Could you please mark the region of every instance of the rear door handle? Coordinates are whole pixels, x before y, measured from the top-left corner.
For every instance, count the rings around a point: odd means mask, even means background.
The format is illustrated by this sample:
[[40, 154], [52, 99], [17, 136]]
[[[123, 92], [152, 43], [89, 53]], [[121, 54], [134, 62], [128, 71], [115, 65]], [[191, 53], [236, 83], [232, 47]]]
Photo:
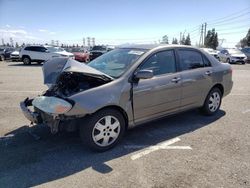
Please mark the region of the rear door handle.
[[171, 80], [171, 81], [176, 83], [180, 81], [182, 79], [180, 77], [176, 77]]
[[205, 74], [209, 76], [212, 74], [212, 71], [206, 71]]

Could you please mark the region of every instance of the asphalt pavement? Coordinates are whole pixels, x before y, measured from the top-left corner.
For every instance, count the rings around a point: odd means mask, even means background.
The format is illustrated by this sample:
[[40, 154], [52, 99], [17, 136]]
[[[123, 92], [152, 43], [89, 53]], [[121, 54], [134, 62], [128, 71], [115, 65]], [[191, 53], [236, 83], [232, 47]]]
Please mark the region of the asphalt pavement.
[[41, 94], [47, 88], [43, 84], [42, 65], [24, 65], [20, 62], [6, 62], [0, 61], [0, 187], [29, 187], [33, 186], [46, 187], [135, 187], [224, 187], [250, 187], [250, 64], [242, 65], [232, 65], [234, 85], [231, 94], [223, 98], [221, 109], [216, 116], [207, 117], [200, 114], [198, 110], [194, 110], [156, 121], [140, 126], [127, 132], [122, 142], [113, 149], [103, 153], [92, 152], [83, 146], [77, 133], [60, 133], [53, 136], [46, 127], [42, 126], [31, 127], [19, 108], [19, 102], [26, 98]]

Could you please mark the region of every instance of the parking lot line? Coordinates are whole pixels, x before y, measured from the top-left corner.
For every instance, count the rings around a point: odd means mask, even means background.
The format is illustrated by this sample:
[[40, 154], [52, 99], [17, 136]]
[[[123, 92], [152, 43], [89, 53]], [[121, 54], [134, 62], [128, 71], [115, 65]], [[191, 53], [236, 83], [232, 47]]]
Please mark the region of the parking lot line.
[[10, 90], [3, 90], [1, 91], [0, 92], [1, 93], [40, 93], [43, 91], [32, 91], [28, 90], [24, 91]]
[[181, 139], [177, 137], [172, 139], [171, 140], [165, 141], [153, 146], [137, 145], [131, 145], [123, 146], [127, 149], [136, 149], [145, 148], [145, 150], [136, 154], [131, 156], [131, 159], [134, 160], [138, 159], [155, 151], [162, 149], [180, 149], [191, 150], [193, 149], [189, 146], [170, 146], [170, 145], [175, 143], [181, 140]]
[[248, 113], [250, 112], [250, 109], [248, 109], [242, 112], [243, 114]]

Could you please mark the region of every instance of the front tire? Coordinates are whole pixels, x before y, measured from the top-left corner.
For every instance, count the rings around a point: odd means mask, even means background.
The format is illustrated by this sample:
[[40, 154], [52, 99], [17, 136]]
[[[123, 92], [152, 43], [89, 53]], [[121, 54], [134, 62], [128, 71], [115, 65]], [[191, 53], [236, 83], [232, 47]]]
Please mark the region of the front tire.
[[30, 65], [31, 63], [31, 59], [30, 58], [25, 56], [26, 57], [23, 57], [22, 61], [23, 59], [23, 64], [26, 65]]
[[112, 109], [106, 109], [99, 111], [94, 114], [84, 118], [83, 123], [80, 127], [80, 136], [83, 142], [83, 144], [90, 148], [91, 150], [100, 151], [105, 151], [110, 149], [116, 145], [121, 139], [122, 138], [125, 131], [125, 121], [123, 116], [119, 111]]
[[202, 108], [202, 112], [206, 115], [210, 115], [209, 116], [213, 115], [217, 113], [220, 107], [222, 98], [222, 94], [220, 90], [216, 87], [212, 89], [207, 96], [203, 106]]

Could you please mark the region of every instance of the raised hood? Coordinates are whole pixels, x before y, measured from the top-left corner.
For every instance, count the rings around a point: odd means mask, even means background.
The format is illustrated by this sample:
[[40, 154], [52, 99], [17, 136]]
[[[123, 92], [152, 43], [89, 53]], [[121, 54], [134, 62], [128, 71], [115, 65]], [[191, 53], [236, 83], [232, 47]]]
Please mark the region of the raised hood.
[[50, 60], [49, 60], [44, 63], [43, 68], [44, 84], [55, 84], [58, 77], [62, 72], [75, 72], [82, 73], [89, 76], [101, 78], [104, 80], [113, 80], [113, 78], [108, 75], [89, 66], [83, 63], [81, 63], [77, 61], [70, 58], [54, 58]]

